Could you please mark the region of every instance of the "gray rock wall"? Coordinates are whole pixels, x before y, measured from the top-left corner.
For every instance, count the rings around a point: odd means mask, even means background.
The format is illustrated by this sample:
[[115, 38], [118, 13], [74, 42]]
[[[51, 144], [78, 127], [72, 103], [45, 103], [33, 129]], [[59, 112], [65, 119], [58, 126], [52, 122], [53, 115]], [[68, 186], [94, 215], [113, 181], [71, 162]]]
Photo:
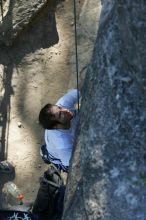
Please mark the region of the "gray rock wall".
[[82, 103], [80, 115], [80, 122], [77, 140], [72, 159], [65, 200], [65, 204], [63, 220], [123, 220], [146, 220], [146, 210], [145, 206], [146, 202], [146, 83], [145, 69], [146, 49], [145, 47], [146, 13], [145, 1], [129, 0], [125, 1], [121, 0], [114, 0], [112, 1], [102, 1], [103, 6], [100, 20], [100, 24], [91, 63], [88, 69], [84, 87]]

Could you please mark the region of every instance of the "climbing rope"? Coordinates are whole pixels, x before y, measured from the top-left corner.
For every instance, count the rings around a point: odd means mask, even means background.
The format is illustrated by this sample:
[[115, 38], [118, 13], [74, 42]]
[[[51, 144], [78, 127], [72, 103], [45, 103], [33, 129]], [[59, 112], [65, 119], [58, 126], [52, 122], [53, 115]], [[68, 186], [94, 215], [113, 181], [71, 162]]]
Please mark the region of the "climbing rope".
[[0, 0], [1, 13], [2, 18], [3, 20], [3, 0]]
[[76, 73], [77, 87], [77, 99], [78, 111], [79, 113], [79, 96], [80, 98], [79, 91], [79, 80], [78, 65], [78, 54], [77, 39], [77, 23], [76, 19], [77, 21], [76, 16], [77, 18], [76, 13], [76, 0], [74, 0], [74, 25], [75, 29], [74, 27], [75, 35], [75, 48], [76, 62]]

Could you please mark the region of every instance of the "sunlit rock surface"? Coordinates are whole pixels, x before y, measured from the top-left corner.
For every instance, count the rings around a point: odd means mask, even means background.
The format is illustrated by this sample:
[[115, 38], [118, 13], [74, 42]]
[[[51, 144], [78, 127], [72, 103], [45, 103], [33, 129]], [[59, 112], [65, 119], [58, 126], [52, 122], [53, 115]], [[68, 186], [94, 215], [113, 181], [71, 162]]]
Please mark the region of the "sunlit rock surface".
[[[78, 17], [78, 13], [76, 13], [77, 25], [77, 41], [76, 39], [77, 47], [77, 52], [78, 68], [79, 76], [84, 77], [86, 73], [87, 68], [91, 58], [97, 33], [101, 9], [101, 5], [100, 0], [85, 0]], [[75, 57], [75, 40], [74, 40], [70, 42], [70, 67], [69, 65], [70, 77], [69, 88], [74, 87], [76, 87], [77, 82], [76, 77], [76, 65], [77, 65]], [[76, 11], [78, 11], [78, 6], [76, 3]]]
[[146, 132], [146, 67], [145, 63], [146, 57], [146, 49], [145, 45], [146, 41], [146, 6], [144, 1], [130, 0], [125, 1], [121, 0], [102, 1], [103, 6], [102, 9], [99, 30], [92, 59], [88, 69], [83, 94], [82, 105], [80, 113], [80, 124], [78, 133], [78, 137], [71, 164], [65, 200], [65, 204], [63, 220], [145, 220], [146, 216]]

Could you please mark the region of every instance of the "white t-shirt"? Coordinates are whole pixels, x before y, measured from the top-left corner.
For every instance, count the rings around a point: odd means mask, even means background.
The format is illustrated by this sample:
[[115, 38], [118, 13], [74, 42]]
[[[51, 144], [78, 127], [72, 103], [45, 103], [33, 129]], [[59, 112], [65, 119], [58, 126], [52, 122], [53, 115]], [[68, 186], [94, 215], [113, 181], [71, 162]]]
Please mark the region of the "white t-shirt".
[[69, 166], [69, 161], [71, 156], [73, 144], [74, 143], [75, 133], [77, 122], [77, 117], [75, 107], [76, 102], [77, 104], [77, 94], [78, 90], [76, 89], [72, 89], [57, 101], [56, 105], [62, 107], [64, 107], [75, 113], [73, 118], [71, 121], [71, 125], [69, 129], [54, 129], [50, 130], [46, 129], [45, 132], [45, 140], [46, 146], [48, 153], [49, 153], [56, 158], [60, 159], [63, 165], [65, 166]]

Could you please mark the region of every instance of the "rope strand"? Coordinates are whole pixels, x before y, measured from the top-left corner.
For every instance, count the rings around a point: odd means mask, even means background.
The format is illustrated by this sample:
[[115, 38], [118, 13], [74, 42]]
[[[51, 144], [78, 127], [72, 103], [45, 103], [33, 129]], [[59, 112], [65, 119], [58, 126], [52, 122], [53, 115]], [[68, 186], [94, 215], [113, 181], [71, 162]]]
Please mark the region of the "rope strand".
[[76, 61], [76, 72], [77, 86], [77, 100], [78, 102], [77, 101], [78, 107], [78, 113], [79, 111], [79, 80], [78, 65], [78, 55], [77, 40], [77, 29], [76, 14], [76, 0], [74, 0], [74, 21], [75, 29], [74, 27], [75, 35], [75, 47]]

